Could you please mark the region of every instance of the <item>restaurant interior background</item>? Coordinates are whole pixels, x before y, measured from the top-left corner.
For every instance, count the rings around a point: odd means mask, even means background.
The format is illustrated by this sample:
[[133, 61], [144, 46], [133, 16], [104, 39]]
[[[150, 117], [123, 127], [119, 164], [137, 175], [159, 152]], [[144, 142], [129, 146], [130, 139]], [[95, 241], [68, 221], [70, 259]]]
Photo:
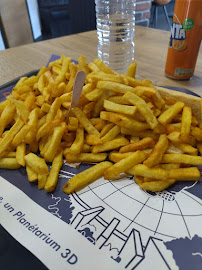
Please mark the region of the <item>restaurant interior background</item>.
[[[15, 1], [11, 0], [0, 0], [0, 50], [2, 50], [34, 42], [82, 32], [96, 29], [96, 22], [94, 0], [19, 0]], [[174, 8], [175, 0], [136, 0], [136, 25], [140, 25], [146, 27], [151, 27], [169, 31]], [[160, 5], [157, 3], [165, 3], [167, 4]]]

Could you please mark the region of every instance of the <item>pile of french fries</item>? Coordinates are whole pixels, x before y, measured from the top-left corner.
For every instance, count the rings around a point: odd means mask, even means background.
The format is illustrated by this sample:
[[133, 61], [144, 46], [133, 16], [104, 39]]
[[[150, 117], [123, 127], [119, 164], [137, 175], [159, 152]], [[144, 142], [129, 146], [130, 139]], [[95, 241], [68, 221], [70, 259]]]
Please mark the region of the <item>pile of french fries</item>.
[[[148, 79], [140, 80], [135, 79], [136, 69], [136, 64], [132, 63], [128, 68], [127, 75], [114, 73], [99, 58], [88, 64], [84, 56], [78, 57], [78, 64], [71, 62], [71, 58], [62, 55], [60, 59], [50, 63], [48, 68], [42, 67], [36, 76], [21, 78], [5, 101], [0, 104], [0, 168], [15, 169], [25, 166], [30, 183], [37, 181], [39, 189], [44, 189], [48, 192], [53, 192], [57, 185], [59, 172], [63, 164], [63, 156], [67, 163], [98, 163], [85, 171], [74, 176], [66, 183], [63, 189], [65, 193], [69, 194], [82, 188], [101, 177], [110, 180], [120, 179], [124, 175], [134, 175], [134, 180], [142, 189], [155, 192], [161, 191], [178, 181], [200, 181], [200, 173], [196, 165], [202, 165], [202, 157], [197, 154], [202, 152], [202, 130], [190, 107], [183, 102], [163, 99], [155, 86]], [[83, 70], [86, 74], [86, 78], [79, 101], [78, 106], [72, 109], [70, 118], [69, 109], [71, 105], [72, 93], [76, 75], [79, 70]], [[51, 163], [50, 170], [47, 163]]]

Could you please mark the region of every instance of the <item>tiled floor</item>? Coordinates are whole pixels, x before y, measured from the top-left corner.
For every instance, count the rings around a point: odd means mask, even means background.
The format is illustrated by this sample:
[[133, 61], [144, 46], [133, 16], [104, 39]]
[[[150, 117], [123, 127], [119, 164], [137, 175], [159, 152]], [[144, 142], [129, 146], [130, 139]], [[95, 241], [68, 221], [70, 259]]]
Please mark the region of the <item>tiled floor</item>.
[[[156, 28], [163, 30], [171, 31], [170, 30], [170, 28], [168, 24], [164, 13], [163, 8], [162, 6], [158, 6], [158, 13], [157, 26]], [[170, 23], [172, 23], [172, 16], [173, 14], [175, 1], [172, 0], [169, 4], [166, 5], [166, 7], [169, 17]], [[153, 5], [151, 12], [150, 24], [149, 27], [154, 28], [155, 28], [155, 23], [152, 24], [152, 20], [154, 12], [154, 7]]]

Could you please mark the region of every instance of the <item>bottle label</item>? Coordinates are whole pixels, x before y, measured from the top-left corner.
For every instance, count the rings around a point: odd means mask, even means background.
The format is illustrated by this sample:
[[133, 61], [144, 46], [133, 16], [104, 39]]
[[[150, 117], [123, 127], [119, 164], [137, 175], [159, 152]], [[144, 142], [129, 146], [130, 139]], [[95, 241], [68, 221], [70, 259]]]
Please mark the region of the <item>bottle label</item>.
[[176, 51], [182, 51], [186, 50], [187, 46], [187, 37], [186, 32], [191, 30], [192, 29], [194, 25], [194, 21], [191, 19], [185, 19], [183, 23], [181, 23], [176, 15], [174, 13], [174, 17], [175, 17], [177, 22], [173, 22], [171, 29], [170, 43], [169, 46], [173, 48]]

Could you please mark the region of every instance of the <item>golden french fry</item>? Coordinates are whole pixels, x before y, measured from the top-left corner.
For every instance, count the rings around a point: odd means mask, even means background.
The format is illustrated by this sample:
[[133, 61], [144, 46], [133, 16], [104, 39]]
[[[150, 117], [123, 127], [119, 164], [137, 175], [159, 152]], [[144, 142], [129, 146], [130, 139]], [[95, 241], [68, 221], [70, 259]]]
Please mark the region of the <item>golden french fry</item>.
[[202, 129], [198, 128], [199, 127], [194, 127], [191, 132], [192, 136], [198, 140], [200, 142], [202, 142]]
[[102, 129], [100, 133], [100, 137], [103, 137], [104, 136], [113, 128], [114, 124], [112, 123], [108, 123], [110, 124], [106, 124]]
[[136, 106], [138, 110], [143, 116], [147, 122], [151, 129], [153, 129], [158, 125], [158, 121], [157, 120], [153, 113], [145, 101], [140, 97], [133, 93], [128, 92], [122, 97], [125, 99], [135, 106]]
[[103, 144], [103, 140], [99, 138], [101, 137], [98, 135], [91, 134], [89, 135], [90, 134], [86, 135], [86, 144], [91, 145], [95, 145], [93, 146], [97, 145], [101, 145]]
[[104, 91], [100, 89], [97, 89], [97, 88], [93, 90], [92, 91], [85, 94], [85, 97], [90, 101], [95, 101], [99, 100], [99, 98], [103, 95]]
[[166, 110], [166, 111], [163, 112], [158, 119], [158, 120], [162, 125], [169, 124], [176, 115], [180, 112], [181, 112], [185, 104], [183, 102], [179, 101], [177, 102]]
[[110, 161], [115, 162], [115, 163], [129, 156], [135, 152], [120, 153], [115, 151], [111, 152], [110, 151], [109, 157], [108, 157]]
[[70, 148], [70, 152], [75, 154], [79, 154], [82, 151], [84, 143], [84, 131], [83, 127], [79, 126], [76, 131], [76, 137], [73, 143]]
[[104, 103], [104, 108], [108, 111], [110, 111], [124, 114], [129, 115], [134, 115], [137, 109], [137, 107], [135, 106], [130, 106], [118, 104], [115, 103], [107, 100], [105, 100]]
[[125, 135], [129, 135], [136, 136], [142, 138], [149, 137], [155, 139], [153, 140], [158, 140], [158, 136], [159, 137], [157, 134], [153, 134], [155, 133], [151, 131], [153, 130], [138, 131], [123, 127], [121, 127], [121, 133]]
[[168, 140], [166, 135], [165, 134], [161, 134], [163, 135], [160, 135], [159, 139], [154, 148], [152, 152], [148, 158], [143, 162], [143, 164], [150, 168], [160, 163], [164, 154], [168, 147]]
[[115, 125], [115, 126], [111, 128], [112, 129], [108, 131], [101, 139], [104, 143], [105, 142], [113, 140], [115, 137], [116, 139], [116, 136], [120, 134], [121, 128], [119, 126]]
[[168, 178], [168, 173], [167, 171], [160, 168], [148, 168], [147, 166], [142, 164], [138, 164], [126, 171], [129, 173], [129, 174], [147, 177], [156, 179], [165, 180]]
[[180, 168], [180, 164], [173, 163], [170, 163], [166, 164], [159, 164], [156, 166], [165, 170], [178, 169]]
[[[0, 121], [0, 137], [4, 131], [5, 128], [10, 124], [14, 117], [16, 109], [15, 105], [13, 104], [9, 101], [8, 100], [7, 105], [4, 109], [1, 114]], [[6, 104], [5, 102], [4, 104]]]
[[61, 120], [59, 118], [55, 118], [57, 119], [52, 120], [49, 122], [47, 122], [39, 128], [36, 136], [36, 140], [39, 141], [41, 137], [48, 135], [52, 133], [53, 129], [61, 124]]
[[67, 127], [69, 131], [76, 131], [78, 127], [78, 119], [74, 117], [69, 117], [68, 121], [69, 120]]
[[130, 152], [138, 150], [142, 150], [147, 148], [152, 147], [155, 145], [155, 140], [153, 138], [147, 137], [145, 138], [140, 140], [136, 142], [132, 143], [129, 144], [120, 148], [119, 152], [122, 153]]
[[71, 192], [77, 191], [86, 186], [92, 182], [103, 176], [105, 170], [111, 166], [112, 166], [112, 163], [107, 161], [103, 161], [105, 162], [101, 162], [86, 170], [74, 176], [67, 182], [63, 188], [63, 191], [68, 194], [73, 193]]
[[61, 140], [66, 128], [66, 124], [64, 122], [59, 126], [54, 128], [54, 131], [52, 136], [50, 140], [50, 142], [47, 146], [47, 148], [44, 154], [44, 159], [48, 162], [52, 162], [57, 152], [58, 148], [58, 147], [60, 144]]
[[98, 59], [94, 59], [94, 61], [93, 61], [99, 69], [106, 73], [113, 74], [117, 74], [114, 72], [108, 67], [99, 59], [97, 58]]
[[25, 159], [26, 147], [25, 143], [21, 143], [21, 144], [17, 146], [16, 153], [16, 159], [18, 163], [24, 167], [25, 165]]
[[27, 165], [26, 166], [26, 171], [28, 176], [28, 180], [31, 182], [36, 182], [38, 178], [38, 174], [33, 170], [31, 166]]
[[4, 152], [5, 151], [6, 151], [11, 144], [13, 139], [20, 129], [24, 124], [24, 122], [20, 119], [17, 120], [17, 121], [0, 141], [0, 158], [1, 156]]
[[108, 74], [101, 71], [97, 71], [93, 72], [89, 74], [88, 74], [87, 78], [88, 82], [91, 82], [96, 83], [100, 81], [105, 81], [121, 83], [123, 82], [123, 80], [120, 75]]
[[49, 122], [54, 119], [57, 113], [57, 112], [61, 105], [61, 101], [60, 98], [56, 98], [52, 104], [50, 108], [49, 113], [48, 113], [46, 118], [46, 122]]
[[29, 153], [29, 154], [25, 156], [26, 167], [28, 165], [30, 167], [38, 174], [48, 175], [49, 173], [48, 167], [43, 158], [40, 158], [36, 155], [32, 153]]
[[100, 118], [104, 120], [107, 120], [115, 124], [116, 124], [121, 127], [127, 128], [133, 130], [139, 131], [143, 131], [149, 128], [148, 124], [146, 123], [137, 121], [132, 118], [127, 117], [123, 115], [111, 112], [102, 111], [100, 114]]
[[107, 157], [107, 153], [100, 153], [96, 154], [90, 153], [85, 153], [75, 154], [67, 153], [65, 156], [67, 163], [82, 163], [80, 162], [89, 163], [100, 162], [104, 161]]
[[76, 116], [78, 119], [80, 123], [87, 132], [89, 134], [99, 135], [99, 131], [94, 127], [85, 115], [80, 108], [76, 107], [72, 109], [72, 111]]
[[199, 181], [200, 179], [200, 172], [198, 168], [194, 167], [189, 167], [191, 168], [186, 168], [172, 169], [168, 171], [168, 178], [173, 178], [177, 180], [178, 181]]
[[57, 153], [53, 160], [52, 166], [46, 182], [45, 187], [44, 187], [47, 192], [53, 192], [55, 190], [58, 180], [59, 172], [63, 164], [63, 151], [59, 151], [61, 152]]
[[190, 107], [186, 106], [184, 106], [182, 114], [182, 121], [181, 132], [180, 139], [183, 141], [187, 142], [189, 140], [189, 136], [191, 127], [192, 119], [192, 112]]
[[139, 151], [135, 151], [137, 152], [133, 153], [125, 158], [119, 161], [112, 166], [106, 170], [105, 170], [104, 174], [104, 178], [107, 179], [113, 180], [121, 173], [126, 171], [132, 167], [138, 164], [143, 162], [147, 156], [144, 152]]
[[38, 174], [38, 188], [39, 190], [44, 189], [45, 185], [47, 181], [48, 176], [46, 175], [44, 175]]
[[167, 188], [175, 183], [175, 179], [168, 179], [165, 181], [152, 181], [140, 183], [139, 182], [139, 186], [144, 190], [155, 192], [159, 192], [164, 190], [167, 189]]
[[175, 146], [181, 150], [183, 154], [184, 153], [191, 155], [198, 155], [198, 150], [199, 149], [195, 148], [189, 144], [181, 143], [175, 143]]
[[15, 148], [20, 144], [21, 144], [26, 136], [33, 128], [33, 126], [29, 125], [24, 125], [21, 129], [15, 136], [12, 142], [12, 144]]
[[13, 98], [9, 96], [7, 98], [15, 105], [18, 112], [22, 120], [26, 123], [30, 113], [28, 109], [26, 107], [23, 101], [17, 100], [16, 100]]
[[17, 162], [17, 159], [15, 158], [10, 158], [4, 157], [6, 158], [0, 158], [0, 168], [5, 169], [18, 169], [22, 166]]
[[139, 137], [135, 136], [131, 136], [130, 141], [130, 143], [138, 142], [140, 139]]
[[127, 72], [127, 76], [134, 78], [135, 78], [136, 72], [136, 63], [134, 62], [132, 62], [128, 68]]
[[103, 152], [115, 149], [119, 149], [120, 147], [128, 144], [130, 142], [125, 138], [119, 138], [109, 141], [105, 142], [101, 145], [93, 146], [92, 151], [92, 153], [96, 153]]
[[[98, 81], [97, 86], [98, 89], [110, 91], [117, 93], [125, 94], [125, 93], [134, 91], [134, 88], [130, 86], [128, 86], [124, 84], [115, 82], [105, 81]], [[141, 93], [142, 95], [142, 92]]]
[[198, 156], [193, 156], [185, 154], [164, 154], [163, 159], [162, 157], [161, 163], [180, 163], [185, 164], [198, 165], [202, 165], [202, 157]]
[[105, 100], [109, 98], [109, 97], [113, 95], [113, 92], [111, 91], [105, 91], [104, 93], [97, 102], [96, 102], [92, 112], [92, 117], [97, 117], [99, 116], [101, 111], [102, 111], [104, 107], [103, 106]]
[[32, 110], [35, 104], [34, 105], [35, 101], [35, 94], [32, 92], [30, 92], [26, 97], [25, 102], [24, 103], [27, 110], [30, 111]]

